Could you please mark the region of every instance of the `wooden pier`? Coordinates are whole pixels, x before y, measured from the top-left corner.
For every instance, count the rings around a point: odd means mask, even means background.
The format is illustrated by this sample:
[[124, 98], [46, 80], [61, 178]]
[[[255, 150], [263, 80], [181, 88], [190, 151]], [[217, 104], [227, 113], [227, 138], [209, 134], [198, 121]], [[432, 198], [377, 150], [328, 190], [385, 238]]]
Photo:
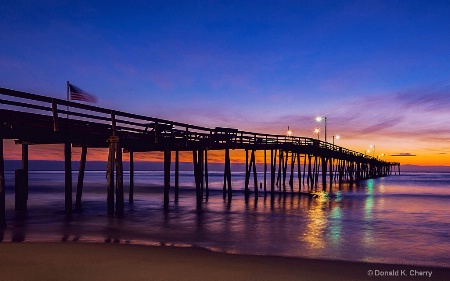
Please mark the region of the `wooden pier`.
[[[197, 203], [201, 205], [205, 197], [209, 197], [208, 178], [208, 150], [224, 150], [224, 171], [223, 194], [224, 200], [232, 200], [231, 169], [230, 150], [244, 150], [246, 155], [245, 184], [244, 193], [247, 201], [252, 192], [257, 200], [260, 192], [274, 196], [275, 192], [299, 192], [316, 190], [320, 179], [323, 188], [334, 183], [350, 182], [387, 175], [400, 172], [400, 164], [380, 160], [336, 145], [310, 138], [249, 132], [228, 128], [209, 128], [113, 110], [4, 88], [0, 88], [0, 225], [5, 227], [5, 195], [3, 139], [15, 139], [17, 144], [22, 146], [22, 168], [16, 171], [15, 191], [16, 195], [16, 210], [26, 210], [28, 194], [28, 146], [43, 144], [64, 144], [65, 166], [65, 211], [69, 214], [73, 211], [71, 151], [71, 147], [82, 147], [75, 201], [76, 208], [80, 208], [82, 204], [83, 181], [86, 158], [89, 148], [108, 148], [107, 181], [107, 209], [109, 214], [122, 214], [124, 206], [123, 172], [122, 157], [123, 153], [130, 153], [130, 180], [129, 202], [133, 203], [134, 181], [134, 152], [163, 151], [164, 171], [164, 206], [168, 207], [170, 202], [169, 194], [172, 153], [175, 154], [175, 166], [174, 201], [178, 202], [179, 151], [192, 151]], [[255, 154], [258, 150], [264, 152], [264, 178], [258, 191], [258, 184]], [[294, 187], [294, 174], [298, 177], [298, 186]], [[253, 176], [253, 193], [250, 189], [250, 181]]]

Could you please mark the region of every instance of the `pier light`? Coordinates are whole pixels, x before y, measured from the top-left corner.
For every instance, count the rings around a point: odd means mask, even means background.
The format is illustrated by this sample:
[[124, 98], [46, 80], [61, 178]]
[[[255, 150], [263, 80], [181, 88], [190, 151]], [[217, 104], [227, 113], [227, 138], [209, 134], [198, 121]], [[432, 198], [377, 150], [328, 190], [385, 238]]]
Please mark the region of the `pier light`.
[[289, 127], [289, 125], [286, 133], [288, 134], [286, 135], [290, 137], [291, 135], [292, 137], [292, 132]]
[[320, 121], [324, 120], [325, 132], [324, 139], [325, 137], [325, 142], [327, 142], [327, 117], [323, 116], [318, 116], [315, 118], [316, 122], [322, 122]]
[[317, 135], [317, 139], [319, 139], [320, 128], [315, 128], [314, 131], [314, 133], [318, 134]]
[[375, 145], [371, 145], [369, 146], [372, 150], [373, 148], [373, 153], [372, 157], [374, 157], [375, 151]]
[[333, 146], [334, 144], [335, 139], [340, 139], [340, 136], [338, 135], [333, 135]]

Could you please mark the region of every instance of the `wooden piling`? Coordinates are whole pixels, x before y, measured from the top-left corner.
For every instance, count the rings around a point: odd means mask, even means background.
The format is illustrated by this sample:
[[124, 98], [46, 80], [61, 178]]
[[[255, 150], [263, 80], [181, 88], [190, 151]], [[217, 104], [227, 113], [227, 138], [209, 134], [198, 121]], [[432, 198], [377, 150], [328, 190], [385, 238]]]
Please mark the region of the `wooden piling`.
[[225, 157], [226, 161], [225, 166], [227, 183], [228, 195], [228, 200], [230, 203], [232, 198], [232, 194], [231, 175], [231, 165], [229, 149], [227, 148], [225, 152]]
[[270, 156], [271, 160], [271, 200], [275, 199], [274, 198], [275, 181], [276, 167], [276, 157], [277, 153], [276, 150], [272, 149], [271, 150]]
[[203, 199], [202, 196], [201, 184], [202, 178], [201, 163], [199, 157], [200, 153], [201, 152], [197, 150], [193, 150], [193, 158], [194, 170], [194, 174], [196, 186], [197, 207], [200, 207]]
[[308, 154], [308, 169], [307, 174], [308, 172], [307, 179], [307, 185], [309, 190], [313, 189], [312, 188], [312, 162], [311, 164], [312, 160], [312, 155], [310, 154]]
[[26, 197], [26, 199], [28, 199], [29, 189], [29, 151], [28, 147], [29, 148], [28, 144], [23, 143], [22, 146], [22, 169], [24, 172], [24, 186]]
[[283, 177], [283, 184], [282, 182], [283, 188], [283, 192], [286, 192], [286, 184], [287, 168], [289, 155], [289, 151], [286, 151], [286, 155], [284, 158], [284, 153], [283, 151], [283, 156], [284, 162], [282, 164], [283, 169], [282, 173]]
[[3, 141], [3, 137], [0, 132], [0, 227], [1, 229], [6, 227], [6, 219], [5, 200], [5, 186], [4, 165], [4, 160]]
[[245, 183], [244, 192], [246, 204], [248, 202], [249, 194], [249, 181], [250, 175], [249, 162], [248, 149], [246, 149], [245, 152]]
[[115, 214], [114, 213], [114, 196], [115, 190], [114, 181], [114, 177], [115, 155], [115, 143], [111, 140], [110, 139], [109, 146], [108, 162], [107, 171], [107, 210], [109, 215]]
[[323, 156], [321, 158], [322, 170], [321, 168], [322, 182], [322, 190], [325, 191], [326, 191], [327, 183], [327, 158]]
[[267, 181], [266, 183], [267, 179], [267, 151], [268, 150], [264, 149], [264, 178], [263, 183], [264, 189], [264, 193], [265, 195], [267, 191], [266, 189]]
[[298, 172], [297, 170], [298, 176], [299, 192], [300, 194], [301, 190], [301, 164], [300, 159], [301, 161], [301, 157], [300, 153], [297, 153], [297, 164]]
[[108, 140], [109, 144], [108, 165], [107, 170], [107, 184], [108, 188], [107, 197], [107, 204], [108, 214], [110, 215], [114, 214], [115, 187], [114, 178], [114, 170], [116, 154], [116, 150], [117, 146], [115, 144], [119, 142], [119, 138], [117, 137], [116, 126], [115, 113], [111, 111], [111, 136]]
[[15, 169], [15, 210], [18, 211], [26, 211], [27, 209], [27, 199], [26, 178], [26, 174], [25, 170], [21, 169], [17, 169], [16, 171]]
[[66, 214], [71, 214], [72, 212], [72, 176], [71, 155], [71, 143], [69, 142], [65, 142], [64, 146], [65, 164], [65, 210]]
[[280, 148], [279, 152], [279, 156], [278, 161], [279, 159], [278, 168], [278, 172], [277, 181], [276, 185], [278, 186], [280, 191], [281, 191], [281, 180], [282, 170], [284, 162], [283, 157], [284, 154], [282, 150]]
[[131, 149], [130, 151], [130, 172], [130, 179], [129, 196], [129, 203], [131, 203], [131, 205], [134, 201], [134, 153]]
[[205, 150], [202, 149], [198, 150], [198, 174], [200, 186], [200, 193], [201, 201], [203, 201], [204, 193], [204, 151]]
[[119, 141], [116, 144], [116, 214], [120, 215], [123, 214], [124, 206], [124, 198], [123, 179], [123, 174], [122, 149]]
[[204, 170], [205, 176], [204, 174], [205, 180], [205, 187], [206, 195], [205, 193], [206, 199], [207, 201], [209, 197], [209, 184], [208, 167], [208, 151], [206, 148], [204, 151]]
[[293, 192], [293, 187], [294, 175], [295, 159], [296, 157], [294, 152], [291, 152], [291, 156], [290, 171], [289, 185], [291, 189], [291, 192]]
[[329, 174], [330, 190], [332, 189], [333, 181], [333, 164], [334, 160], [333, 158], [329, 158]]
[[255, 199], [259, 198], [258, 197], [258, 183], [257, 176], [256, 163], [255, 150], [252, 150], [251, 159], [252, 167], [253, 167], [254, 185]]
[[175, 192], [175, 203], [177, 203], [179, 199], [179, 152], [180, 151], [176, 150], [175, 155], [175, 188], [174, 186]]
[[171, 152], [169, 149], [165, 149], [164, 152], [164, 207], [167, 208], [169, 204], [169, 200], [170, 182], [170, 176], [171, 156]]
[[87, 146], [82, 144], [82, 148], [80, 162], [78, 177], [77, 187], [76, 198], [76, 208], [79, 209], [81, 208], [81, 202], [83, 189], [83, 185], [85, 168], [86, 159], [87, 151]]

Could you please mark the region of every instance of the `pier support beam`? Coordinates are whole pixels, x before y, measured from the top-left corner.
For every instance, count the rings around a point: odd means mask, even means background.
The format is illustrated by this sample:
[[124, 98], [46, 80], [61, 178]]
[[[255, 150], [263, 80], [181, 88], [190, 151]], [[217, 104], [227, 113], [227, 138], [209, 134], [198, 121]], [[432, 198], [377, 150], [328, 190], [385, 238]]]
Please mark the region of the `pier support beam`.
[[264, 149], [264, 183], [263, 181], [264, 189], [264, 193], [266, 196], [267, 189], [266, 191], [267, 181], [267, 151], [268, 150]]
[[203, 186], [202, 188], [203, 180], [203, 176], [202, 159], [201, 154], [202, 156], [202, 151], [200, 150], [193, 150], [193, 154], [194, 174], [196, 186], [196, 191], [197, 205], [198, 209], [201, 205], [203, 200]]
[[134, 201], [134, 153], [131, 149], [130, 151], [130, 156], [129, 160], [130, 166], [130, 179], [129, 196], [129, 203], [131, 203], [131, 205]]
[[301, 164], [300, 159], [301, 161], [301, 157], [300, 153], [297, 153], [297, 162], [298, 172], [297, 170], [298, 176], [299, 192], [300, 194], [301, 190]]
[[15, 169], [15, 210], [18, 211], [26, 211], [27, 209], [27, 197], [26, 178], [26, 174], [25, 170], [21, 169], [17, 169], [16, 171]]
[[81, 157], [80, 162], [78, 177], [77, 187], [76, 200], [76, 207], [77, 209], [81, 209], [81, 201], [83, 189], [83, 185], [85, 168], [86, 159], [87, 151], [87, 147], [86, 145], [82, 145]]
[[206, 148], [204, 151], [204, 174], [205, 182], [206, 196], [206, 200], [208, 200], [209, 196], [209, 185], [208, 168], [208, 151]]
[[179, 200], [179, 152], [180, 151], [176, 150], [175, 155], [175, 187], [174, 185], [175, 191], [175, 202], [176, 204]]
[[5, 183], [4, 168], [4, 164], [3, 143], [3, 137], [0, 132], [0, 229], [2, 229], [6, 227], [5, 196]]
[[[225, 161], [224, 176], [223, 195], [224, 200], [225, 199], [228, 193], [228, 202], [231, 202], [232, 196], [231, 176], [231, 165], [229, 149], [227, 148], [226, 147], [225, 154]], [[226, 190], [227, 188], [227, 192], [226, 194]]]
[[171, 156], [171, 152], [169, 149], [165, 149], [167, 150], [164, 150], [164, 207], [167, 208], [169, 204], [169, 200], [170, 182], [170, 176]]
[[322, 190], [325, 191], [327, 186], [327, 163], [328, 159], [326, 157], [322, 157], [321, 159], [322, 165], [321, 171], [322, 179]]
[[124, 204], [124, 199], [123, 178], [123, 174], [122, 149], [119, 141], [117, 144], [116, 142], [116, 214], [120, 215], [123, 214]]
[[258, 182], [257, 178], [256, 163], [255, 150], [252, 150], [251, 159], [250, 163], [251, 163], [253, 170], [254, 184], [254, 188], [255, 198], [257, 201], [258, 195]]
[[294, 175], [295, 160], [296, 156], [294, 152], [291, 152], [291, 157], [290, 170], [289, 185], [291, 189], [291, 192], [293, 192]]
[[[245, 186], [244, 188], [245, 202], [248, 203], [249, 195], [249, 183], [250, 175], [249, 162], [248, 151], [246, 148], [245, 153], [246, 157], [245, 158], [246, 162], [245, 163]], [[250, 167], [251, 169], [251, 165], [250, 163]]]
[[29, 167], [28, 169], [29, 160], [28, 162], [29, 156], [28, 158], [29, 152], [29, 148], [28, 144], [22, 144], [22, 169], [24, 172], [25, 173], [24, 178], [24, 184], [26, 195], [26, 199], [28, 199], [29, 190]]
[[274, 198], [275, 181], [276, 167], [276, 154], [277, 154], [276, 150], [272, 149], [271, 150], [270, 156], [271, 174], [271, 199], [273, 202]]
[[69, 142], [65, 142], [64, 146], [65, 164], [65, 210], [66, 214], [71, 214], [72, 212], [72, 175], [71, 154], [71, 143]]
[[108, 164], [107, 169], [107, 211], [109, 215], [115, 214], [114, 213], [114, 195], [115, 191], [114, 182], [114, 176], [115, 154], [115, 143], [111, 140], [110, 139], [109, 146]]

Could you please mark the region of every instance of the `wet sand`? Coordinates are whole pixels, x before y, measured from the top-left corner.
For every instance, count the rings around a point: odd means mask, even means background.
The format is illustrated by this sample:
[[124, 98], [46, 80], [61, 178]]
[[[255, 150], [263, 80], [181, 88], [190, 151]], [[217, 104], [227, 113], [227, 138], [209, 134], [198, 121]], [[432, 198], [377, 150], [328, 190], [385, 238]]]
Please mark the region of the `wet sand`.
[[[231, 280], [235, 281], [240, 280], [450, 280], [450, 268], [439, 268], [404, 265], [380, 264], [279, 257], [239, 255], [214, 252], [199, 248], [158, 247], [118, 244], [94, 244], [69, 242], [63, 243], [0, 243], [0, 280]], [[431, 278], [427, 276], [416, 276], [431, 271]], [[370, 269], [373, 275], [369, 276]]]

